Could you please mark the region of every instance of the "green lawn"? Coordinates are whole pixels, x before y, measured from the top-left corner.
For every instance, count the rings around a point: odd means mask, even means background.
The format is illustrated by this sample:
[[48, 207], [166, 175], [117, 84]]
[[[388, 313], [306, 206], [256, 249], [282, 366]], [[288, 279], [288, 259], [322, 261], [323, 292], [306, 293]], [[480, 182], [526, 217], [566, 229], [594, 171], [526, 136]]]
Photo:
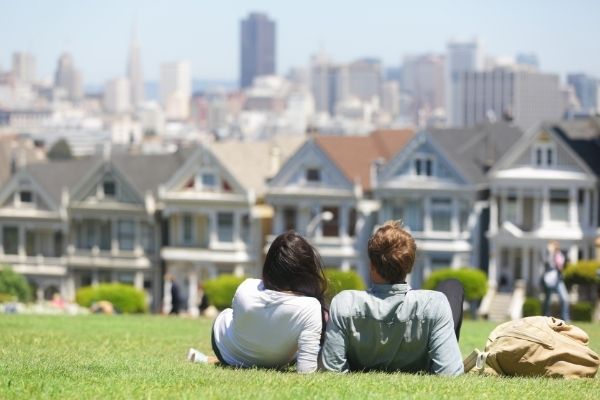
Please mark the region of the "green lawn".
[[[0, 315], [0, 399], [63, 398], [238, 398], [242, 399], [289, 398], [341, 398], [480, 398], [518, 399], [533, 398], [600, 398], [600, 378], [575, 381], [552, 379], [523, 379], [486, 377], [471, 375], [455, 378], [401, 374], [367, 373], [340, 375], [325, 373], [299, 375], [294, 372], [279, 372], [264, 370], [240, 370], [188, 363], [185, 359], [186, 348], [193, 346], [210, 351], [210, 321], [152, 316], [46, 316]], [[482, 348], [494, 324], [481, 322], [465, 321], [460, 344], [464, 355], [475, 347]], [[578, 324], [591, 335], [591, 348], [600, 353], [600, 325]]]

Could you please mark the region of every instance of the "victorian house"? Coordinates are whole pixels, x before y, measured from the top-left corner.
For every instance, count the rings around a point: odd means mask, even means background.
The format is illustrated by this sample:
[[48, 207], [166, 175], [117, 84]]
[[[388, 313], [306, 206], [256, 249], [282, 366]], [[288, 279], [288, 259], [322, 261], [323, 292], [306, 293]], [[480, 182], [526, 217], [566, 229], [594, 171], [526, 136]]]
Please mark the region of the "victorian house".
[[373, 163], [384, 163], [400, 150], [413, 135], [411, 130], [395, 131], [377, 131], [368, 136], [357, 137], [339, 136], [319, 136], [309, 139], [281, 168], [268, 184], [266, 202], [272, 206], [274, 211], [272, 234], [267, 240], [267, 244], [277, 235], [289, 230], [294, 230], [307, 237], [320, 253], [326, 267], [358, 271], [367, 281], [368, 277], [368, 263], [366, 257], [366, 243], [375, 223], [375, 216], [379, 206], [372, 198]]
[[522, 134], [520, 130], [504, 122], [492, 124], [484, 124], [470, 129], [432, 129], [419, 131], [413, 139], [386, 164], [377, 169], [374, 196], [382, 206], [377, 217], [379, 223], [392, 219], [401, 221], [411, 232], [417, 243], [418, 254], [409, 282], [414, 288], [420, 288], [425, 278], [437, 268], [470, 266], [487, 269], [486, 239], [483, 235], [486, 229], [487, 201], [487, 185], [485, 173], [490, 167]]
[[558, 240], [570, 263], [580, 260], [593, 258], [595, 239], [598, 235], [599, 210], [598, 179], [600, 175], [600, 126], [594, 124], [593, 118], [556, 124], [544, 124], [531, 129], [519, 140], [509, 150], [488, 173], [490, 189], [490, 219], [488, 235], [490, 240], [490, 257], [489, 278], [492, 285], [501, 291], [513, 291], [516, 282], [521, 281], [528, 292], [538, 292], [540, 277], [543, 271], [542, 258], [543, 252], [549, 240]]

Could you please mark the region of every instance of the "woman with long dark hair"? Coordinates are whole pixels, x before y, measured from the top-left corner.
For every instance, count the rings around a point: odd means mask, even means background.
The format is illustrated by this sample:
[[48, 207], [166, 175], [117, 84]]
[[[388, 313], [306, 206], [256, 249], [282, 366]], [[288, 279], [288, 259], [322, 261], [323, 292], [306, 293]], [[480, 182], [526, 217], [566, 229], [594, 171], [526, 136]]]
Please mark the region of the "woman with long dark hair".
[[[215, 321], [212, 331], [212, 348], [220, 363], [238, 367], [260, 367], [277, 368], [284, 367], [296, 361], [297, 371], [301, 373], [308, 373], [316, 370], [323, 328], [327, 317], [327, 309], [325, 303], [325, 292], [327, 284], [319, 254], [304, 238], [291, 230], [278, 236], [272, 243], [266, 256], [261, 279], [247, 279], [238, 287], [232, 303], [232, 307], [221, 312]], [[206, 362], [206, 356], [192, 349], [188, 355], [192, 361]]]

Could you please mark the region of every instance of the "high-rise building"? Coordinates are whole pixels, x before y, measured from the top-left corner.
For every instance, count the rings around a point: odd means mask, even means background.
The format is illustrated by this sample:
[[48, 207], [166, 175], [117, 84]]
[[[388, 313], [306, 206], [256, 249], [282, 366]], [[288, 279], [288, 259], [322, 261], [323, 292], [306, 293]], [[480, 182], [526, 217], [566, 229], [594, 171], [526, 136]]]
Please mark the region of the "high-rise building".
[[67, 53], [63, 53], [59, 59], [55, 76], [55, 86], [64, 90], [66, 98], [72, 101], [80, 101], [83, 97], [83, 85], [81, 72], [77, 69], [75, 67], [72, 56]]
[[455, 89], [459, 78], [464, 72], [473, 72], [483, 70], [485, 63], [484, 53], [481, 43], [476, 39], [469, 41], [451, 41], [447, 44], [446, 65], [446, 100], [445, 105], [450, 125], [457, 125], [459, 120], [461, 120], [461, 116], [457, 114], [457, 107], [455, 106], [459, 100], [456, 96], [458, 95]]
[[577, 99], [579, 100], [581, 111], [585, 113], [592, 114], [600, 112], [600, 106], [598, 99], [600, 88], [600, 81], [594, 77], [581, 73], [569, 74], [567, 77], [567, 83], [574, 88]]
[[423, 111], [430, 113], [437, 109], [445, 108], [445, 65], [443, 56], [431, 54], [411, 56], [405, 57], [403, 61], [401, 87], [403, 93], [411, 96], [413, 105], [412, 110], [413, 117]]
[[333, 64], [325, 53], [322, 52], [313, 56], [311, 60], [310, 81], [311, 90], [315, 103], [315, 108], [317, 112], [328, 113], [332, 116], [335, 112], [336, 104], [340, 101], [346, 100], [349, 92], [348, 81], [348, 70], [346, 66]]
[[12, 72], [15, 79], [20, 82], [25, 83], [33, 83], [36, 78], [36, 64], [34, 56], [32, 54], [23, 52], [14, 52], [12, 59]]
[[190, 103], [192, 88], [191, 67], [189, 62], [174, 62], [161, 65], [160, 76], [160, 99], [165, 111], [166, 118], [173, 120], [183, 120], [188, 118], [190, 114]]
[[104, 99], [104, 106], [106, 111], [113, 113], [124, 113], [131, 110], [131, 90], [130, 83], [127, 78], [120, 77], [109, 81], [105, 86]]
[[371, 101], [374, 97], [379, 98], [380, 96], [380, 91], [383, 80], [383, 73], [380, 60], [376, 59], [365, 58], [352, 62], [346, 67], [347, 71], [348, 87], [348, 95], [355, 97], [363, 101]]
[[399, 115], [400, 111], [400, 85], [397, 81], [393, 80], [389, 80], [382, 84], [381, 95], [381, 108], [386, 112], [393, 118]]
[[263, 13], [250, 13], [247, 18], [241, 21], [240, 28], [240, 51], [241, 55], [240, 78], [240, 87], [245, 88], [251, 86], [254, 78], [263, 75], [271, 75], [276, 73], [276, 23]]
[[513, 68], [498, 68], [488, 71], [478, 71], [464, 72], [456, 76], [455, 94], [457, 102], [455, 104], [455, 126], [469, 127], [490, 119], [501, 118], [511, 118], [521, 129], [526, 130], [535, 124], [548, 119], [557, 119], [563, 116], [565, 109], [564, 98], [558, 75], [535, 72], [529, 69]]
[[131, 100], [132, 105], [137, 108], [140, 103], [144, 101], [144, 87], [142, 69], [140, 51], [140, 47], [135, 35], [132, 35], [132, 39], [129, 50], [127, 69], [127, 75], [130, 84]]

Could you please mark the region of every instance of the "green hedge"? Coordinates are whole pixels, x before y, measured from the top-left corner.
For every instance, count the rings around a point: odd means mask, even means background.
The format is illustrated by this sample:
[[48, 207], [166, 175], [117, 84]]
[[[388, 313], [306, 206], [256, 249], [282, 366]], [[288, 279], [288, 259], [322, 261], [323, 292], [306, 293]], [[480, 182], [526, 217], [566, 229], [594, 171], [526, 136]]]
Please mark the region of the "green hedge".
[[581, 321], [592, 322], [593, 307], [593, 303], [589, 302], [582, 301], [571, 305], [571, 317], [573, 321]]
[[[592, 321], [593, 309], [593, 304], [590, 302], [582, 301], [574, 304], [570, 304], [570, 316], [573, 321], [584, 321], [588, 322]], [[542, 303], [537, 297], [528, 297], [523, 305], [523, 317], [536, 316], [542, 315]], [[550, 306], [550, 314], [557, 317], [560, 317], [559, 303], [552, 303]]]
[[125, 313], [142, 313], [146, 311], [146, 301], [144, 292], [141, 291], [130, 285], [116, 283], [114, 284], [101, 284], [97, 286], [91, 286], [80, 288], [76, 294], [76, 301], [80, 306], [89, 307], [94, 303], [103, 300], [111, 302], [117, 311]]
[[325, 268], [325, 275], [328, 281], [328, 288], [326, 294], [326, 298], [330, 301], [335, 295], [344, 290], [365, 290], [365, 285], [360, 275], [353, 271], [343, 271], [333, 268]]
[[0, 267], [0, 298], [4, 299], [4, 301], [10, 300], [16, 298], [22, 302], [29, 302], [32, 298], [31, 289], [26, 279], [21, 275], [15, 272], [9, 267]]
[[221, 274], [217, 278], [206, 281], [203, 284], [205, 293], [210, 304], [220, 310], [230, 307], [237, 288], [246, 278], [237, 276], [230, 274]]
[[465, 290], [465, 299], [469, 301], [481, 300], [487, 292], [487, 278], [485, 273], [478, 269], [468, 267], [464, 267], [459, 269], [452, 269], [450, 268], [437, 270], [431, 273], [424, 283], [423, 288], [432, 290], [441, 282], [448, 279], [456, 279], [461, 282]]
[[523, 305], [522, 311], [523, 317], [536, 316], [542, 315], [542, 306], [541, 302], [538, 298], [532, 297], [527, 297]]
[[593, 260], [582, 260], [574, 264], [568, 265], [564, 272], [564, 277], [565, 281], [568, 285], [575, 284], [592, 284], [597, 283], [598, 280], [597, 276], [597, 272], [600, 267], [600, 262]]

